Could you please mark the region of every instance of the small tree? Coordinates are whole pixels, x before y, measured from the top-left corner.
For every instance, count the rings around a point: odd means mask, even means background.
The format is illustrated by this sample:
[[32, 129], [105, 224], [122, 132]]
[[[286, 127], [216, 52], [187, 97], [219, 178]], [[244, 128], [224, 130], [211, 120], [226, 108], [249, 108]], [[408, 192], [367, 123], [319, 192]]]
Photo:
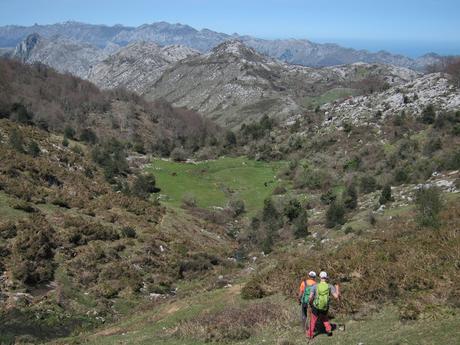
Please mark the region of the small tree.
[[19, 152], [24, 153], [25, 153], [24, 146], [24, 140], [21, 132], [16, 129], [13, 129], [10, 134], [9, 138], [9, 142], [12, 148]]
[[421, 122], [427, 124], [433, 124], [435, 121], [436, 114], [434, 108], [435, 107], [431, 104], [430, 104], [423, 110], [421, 118]]
[[308, 216], [307, 211], [302, 209], [299, 214], [294, 221], [293, 226], [293, 231], [295, 238], [303, 238], [307, 236], [308, 234]]
[[237, 142], [236, 136], [234, 132], [230, 130], [229, 129], [226, 133], [225, 138], [225, 146], [228, 147], [232, 147], [236, 146]]
[[418, 215], [417, 220], [420, 226], [432, 227], [436, 228], [440, 226], [439, 214], [441, 210], [443, 205], [440, 191], [437, 187], [433, 187], [423, 187], [418, 190], [417, 189], [415, 202], [416, 206]]
[[27, 152], [34, 157], [38, 157], [40, 155], [41, 151], [37, 143], [33, 140], [29, 143]]
[[289, 222], [291, 222], [299, 216], [301, 212], [302, 208], [300, 202], [296, 199], [292, 199], [285, 205], [284, 210], [284, 215], [288, 218]]
[[345, 208], [349, 209], [351, 210], [356, 209], [358, 200], [358, 195], [355, 184], [351, 183], [344, 191], [342, 197]]
[[377, 183], [374, 177], [372, 176], [366, 175], [361, 178], [360, 184], [360, 188], [361, 192], [367, 194], [375, 191], [377, 187]]
[[148, 199], [151, 193], [159, 192], [159, 189], [155, 187], [156, 181], [154, 175], [148, 174], [142, 174], [137, 176], [136, 177], [131, 188], [131, 193], [136, 196], [143, 199]]
[[326, 213], [326, 227], [331, 228], [335, 227], [337, 225], [341, 225], [345, 223], [345, 219], [344, 218], [345, 212], [344, 207], [342, 203], [337, 201], [334, 201], [329, 207]]
[[383, 187], [381, 195], [379, 199], [379, 203], [382, 205], [386, 204], [388, 202], [393, 201], [391, 189], [391, 186], [387, 184]]
[[68, 126], [64, 129], [64, 137], [69, 139], [73, 139], [74, 138], [76, 133], [74, 129], [72, 127]]

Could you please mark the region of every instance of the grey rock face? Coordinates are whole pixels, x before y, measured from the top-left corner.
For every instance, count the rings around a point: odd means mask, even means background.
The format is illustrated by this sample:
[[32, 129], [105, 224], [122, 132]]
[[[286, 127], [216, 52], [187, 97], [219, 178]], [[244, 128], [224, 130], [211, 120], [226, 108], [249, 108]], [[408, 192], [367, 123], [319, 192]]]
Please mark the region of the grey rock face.
[[192, 49], [181, 46], [172, 46], [160, 47], [154, 43], [144, 42], [130, 44], [111, 56], [92, 67], [88, 75], [88, 79], [100, 87], [105, 88], [110, 88], [123, 87], [140, 93], [158, 80], [166, 68], [171, 64], [191, 56], [195, 56], [199, 53]]
[[35, 33], [26, 37], [14, 50], [12, 57], [21, 60], [22, 62], [29, 63], [39, 62], [47, 65], [55, 69], [60, 72], [69, 73], [83, 78], [87, 77], [90, 67], [108, 55], [104, 51], [93, 46], [61, 38], [47, 39]]
[[338, 103], [331, 103], [325, 104], [322, 108], [326, 113], [326, 119], [324, 126], [341, 126], [345, 122], [357, 125], [364, 123], [373, 123], [377, 126], [380, 119], [376, 119], [376, 114], [379, 110], [382, 119], [400, 114], [404, 111], [407, 116], [419, 116], [426, 107], [431, 104], [438, 110], [448, 111], [457, 110], [460, 106], [460, 90], [448, 81], [447, 77], [440, 73], [434, 73], [425, 75], [408, 82], [390, 88], [386, 91], [369, 95], [355, 97]]

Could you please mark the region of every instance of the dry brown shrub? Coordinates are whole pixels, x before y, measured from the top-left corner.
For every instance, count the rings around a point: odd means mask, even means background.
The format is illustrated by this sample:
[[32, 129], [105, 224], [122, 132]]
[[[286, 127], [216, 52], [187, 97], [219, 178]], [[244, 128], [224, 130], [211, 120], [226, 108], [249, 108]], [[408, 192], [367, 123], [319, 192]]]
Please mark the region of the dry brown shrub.
[[220, 311], [210, 312], [205, 312], [192, 320], [188, 320], [181, 323], [178, 330], [178, 336], [186, 338], [193, 338], [213, 342], [226, 342], [242, 340], [246, 339], [257, 333], [262, 328], [268, 326], [272, 329], [279, 329], [295, 321], [296, 314], [294, 311], [272, 302], [264, 302], [241, 307], [231, 307]]

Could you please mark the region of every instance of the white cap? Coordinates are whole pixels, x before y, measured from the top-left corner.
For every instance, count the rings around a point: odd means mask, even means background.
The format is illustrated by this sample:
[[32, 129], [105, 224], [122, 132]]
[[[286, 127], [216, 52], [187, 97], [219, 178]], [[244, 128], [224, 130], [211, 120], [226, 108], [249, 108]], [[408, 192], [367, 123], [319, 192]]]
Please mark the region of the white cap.
[[321, 271], [320, 274], [320, 278], [323, 279], [327, 279], [328, 277], [327, 273], [325, 271]]
[[308, 274], [309, 277], [314, 278], [316, 277], [316, 272], [312, 271], [311, 270]]

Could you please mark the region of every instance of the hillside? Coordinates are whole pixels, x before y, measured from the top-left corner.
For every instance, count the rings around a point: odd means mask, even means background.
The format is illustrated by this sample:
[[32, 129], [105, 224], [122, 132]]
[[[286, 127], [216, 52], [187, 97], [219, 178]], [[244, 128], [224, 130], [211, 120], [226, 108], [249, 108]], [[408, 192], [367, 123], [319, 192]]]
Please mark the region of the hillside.
[[153, 43], [141, 42], [128, 45], [106, 59], [92, 66], [88, 73], [88, 79], [101, 88], [108, 89], [123, 87], [132, 91], [139, 92], [145, 91], [148, 86], [153, 84], [159, 79], [166, 68], [173, 63], [198, 54], [198, 52], [192, 49], [181, 46], [171, 46], [161, 47]]
[[0, 59], [0, 117], [13, 119], [23, 123], [34, 123], [41, 128], [62, 133], [66, 131], [70, 136], [92, 142], [105, 141], [114, 137], [122, 141], [137, 143], [140, 151], [168, 155], [177, 147], [195, 151], [216, 138], [221, 130], [214, 124], [194, 112], [181, 108], [174, 108], [165, 101], [149, 102], [133, 93], [122, 90], [105, 91], [99, 90], [93, 83], [68, 75], [63, 75], [43, 65], [28, 66], [13, 60]]
[[70, 148], [62, 145], [62, 137], [28, 126], [19, 125], [4, 119], [0, 121], [0, 153], [2, 164], [0, 170], [0, 214], [1, 254], [0, 343], [8, 342], [12, 337], [24, 335], [23, 340], [53, 338], [69, 334], [77, 327], [91, 327], [113, 319], [128, 309], [159, 293], [169, 293], [180, 276], [199, 271], [194, 265], [211, 265], [222, 261], [231, 253], [233, 244], [221, 226], [186, 214], [178, 216], [182, 212], [168, 209], [133, 195], [116, 193], [106, 180], [101, 169], [90, 159], [91, 155], [88, 146], [75, 142]]
[[313, 69], [285, 64], [265, 57], [238, 41], [230, 41], [220, 45], [207, 54], [187, 58], [166, 69], [160, 79], [152, 85], [145, 85], [143, 93], [149, 99], [163, 98], [177, 106], [184, 106], [197, 111], [228, 127], [235, 127], [243, 123], [259, 118], [264, 114], [282, 120], [292, 115], [296, 115], [304, 111], [306, 97], [318, 95], [335, 88], [360, 88], [360, 82], [370, 78], [381, 79], [391, 85], [414, 79], [418, 75], [412, 71], [396, 67], [363, 64], [320, 69]]

